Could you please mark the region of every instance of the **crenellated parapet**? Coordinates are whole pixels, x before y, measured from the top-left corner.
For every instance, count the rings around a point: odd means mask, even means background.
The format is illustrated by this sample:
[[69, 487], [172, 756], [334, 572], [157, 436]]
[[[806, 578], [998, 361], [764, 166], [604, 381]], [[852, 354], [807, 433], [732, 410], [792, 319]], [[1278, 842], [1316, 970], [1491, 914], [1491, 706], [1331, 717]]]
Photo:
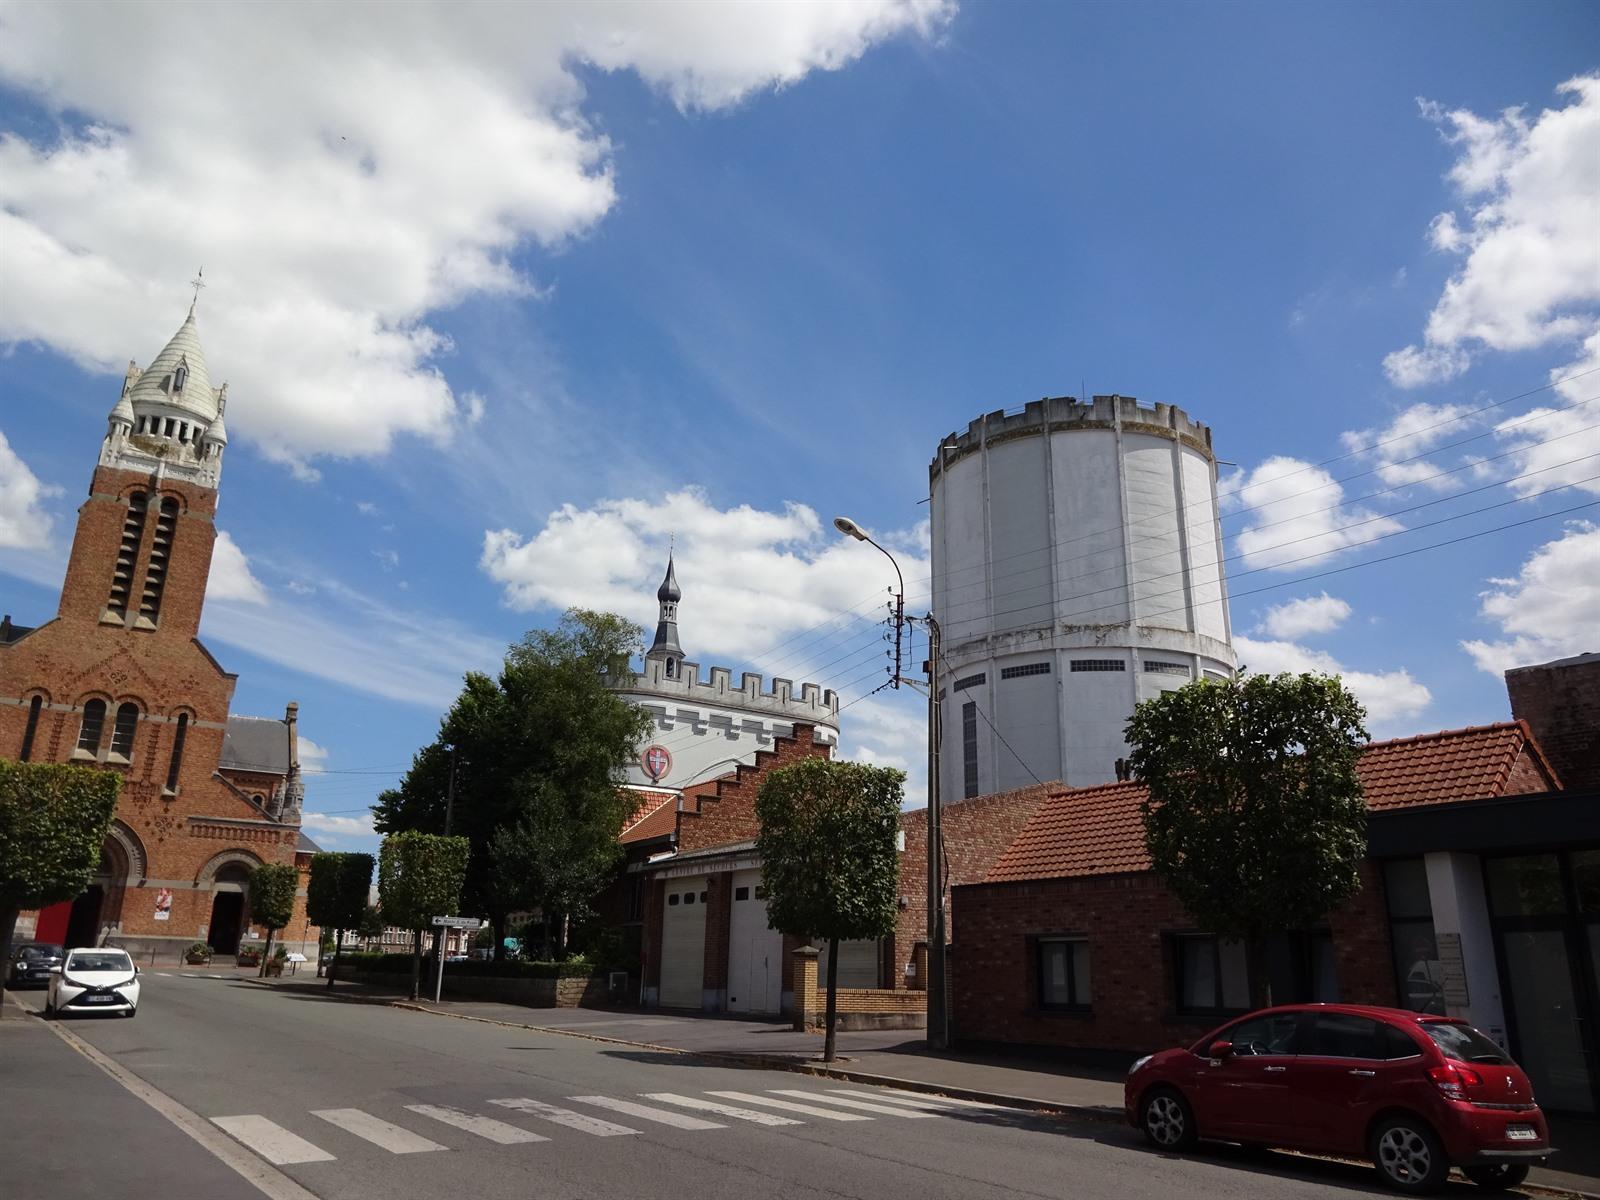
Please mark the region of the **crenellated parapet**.
[[731, 668], [714, 666], [702, 677], [699, 664], [684, 660], [673, 674], [668, 674], [666, 662], [646, 659], [643, 670], [632, 684], [619, 688], [621, 692], [653, 696], [685, 704], [732, 708], [787, 720], [818, 722], [834, 725], [839, 707], [838, 693], [814, 683], [801, 683], [797, 689], [793, 681], [781, 677], [772, 679], [769, 688], [764, 688], [763, 675], [752, 672], [740, 672], [737, 685]]

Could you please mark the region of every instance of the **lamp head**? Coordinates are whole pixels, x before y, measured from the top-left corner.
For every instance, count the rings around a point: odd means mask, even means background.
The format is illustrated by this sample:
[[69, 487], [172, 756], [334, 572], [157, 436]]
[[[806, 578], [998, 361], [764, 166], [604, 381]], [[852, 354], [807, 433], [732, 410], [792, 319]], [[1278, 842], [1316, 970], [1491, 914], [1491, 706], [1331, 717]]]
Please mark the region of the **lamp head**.
[[864, 531], [849, 517], [839, 516], [834, 519], [833, 524], [838, 531], [857, 540], [864, 541], [868, 540]]

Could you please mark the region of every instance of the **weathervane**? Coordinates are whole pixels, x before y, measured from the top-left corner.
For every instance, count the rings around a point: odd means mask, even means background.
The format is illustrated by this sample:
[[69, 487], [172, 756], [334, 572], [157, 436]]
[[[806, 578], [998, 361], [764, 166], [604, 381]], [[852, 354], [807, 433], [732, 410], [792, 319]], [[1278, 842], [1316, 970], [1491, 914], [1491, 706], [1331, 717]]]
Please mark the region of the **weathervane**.
[[191, 304], [191, 315], [197, 303], [199, 294], [207, 285], [203, 282], [203, 267], [201, 267], [197, 273], [196, 277], [189, 282], [194, 289], [194, 299]]

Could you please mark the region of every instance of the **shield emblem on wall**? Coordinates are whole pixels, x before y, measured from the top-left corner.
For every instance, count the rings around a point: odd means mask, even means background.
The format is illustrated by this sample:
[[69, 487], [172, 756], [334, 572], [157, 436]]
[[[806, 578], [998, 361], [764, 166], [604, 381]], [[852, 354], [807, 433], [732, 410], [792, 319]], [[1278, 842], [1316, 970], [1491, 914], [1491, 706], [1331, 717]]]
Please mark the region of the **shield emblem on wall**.
[[672, 761], [670, 753], [662, 746], [653, 744], [644, 751], [640, 760], [643, 769], [652, 782], [658, 782], [670, 772]]

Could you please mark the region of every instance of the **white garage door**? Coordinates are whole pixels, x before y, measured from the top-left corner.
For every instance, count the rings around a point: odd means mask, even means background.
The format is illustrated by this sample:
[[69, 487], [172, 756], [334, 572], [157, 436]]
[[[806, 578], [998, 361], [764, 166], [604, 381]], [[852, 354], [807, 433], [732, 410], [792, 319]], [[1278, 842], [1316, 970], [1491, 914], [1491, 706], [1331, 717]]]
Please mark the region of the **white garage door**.
[[775, 1014], [781, 1010], [782, 934], [769, 928], [760, 870], [735, 872], [732, 881], [733, 894], [730, 927], [728, 994], [729, 1011]]
[[[880, 943], [876, 940], [845, 940], [840, 942], [838, 982], [839, 988], [860, 988], [873, 989], [879, 987], [879, 953]], [[828, 977], [829, 944], [825, 942], [818, 946], [821, 952], [818, 962], [818, 992], [825, 991]]]
[[665, 899], [660, 1002], [662, 1006], [699, 1009], [702, 1005], [704, 966], [706, 878], [699, 877], [690, 879], [666, 880]]

